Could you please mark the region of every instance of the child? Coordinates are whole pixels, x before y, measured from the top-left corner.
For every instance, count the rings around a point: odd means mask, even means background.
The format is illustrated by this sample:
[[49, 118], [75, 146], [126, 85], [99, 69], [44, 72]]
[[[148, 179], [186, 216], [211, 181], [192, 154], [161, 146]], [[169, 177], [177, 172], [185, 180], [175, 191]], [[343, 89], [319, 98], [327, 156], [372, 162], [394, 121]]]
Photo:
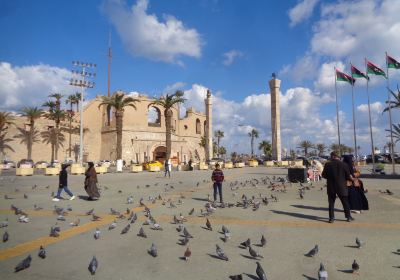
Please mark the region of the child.
[[64, 190], [69, 196], [70, 194], [70, 200], [74, 200], [75, 198], [75, 197], [72, 192], [68, 189], [68, 174], [66, 169], [70, 166], [67, 164], [62, 164], [60, 173], [59, 174], [59, 186], [58, 191], [56, 197], [53, 198], [53, 201], [58, 201], [62, 198], [60, 196], [62, 191]]
[[220, 201], [220, 203], [223, 203], [222, 188], [222, 183], [224, 180], [224, 175], [221, 169], [220, 170], [220, 165], [217, 163], [215, 166], [215, 170], [213, 171], [212, 176], [211, 178], [214, 183], [213, 185], [214, 191], [214, 201], [218, 200], [217, 199], [217, 192], [219, 193]]

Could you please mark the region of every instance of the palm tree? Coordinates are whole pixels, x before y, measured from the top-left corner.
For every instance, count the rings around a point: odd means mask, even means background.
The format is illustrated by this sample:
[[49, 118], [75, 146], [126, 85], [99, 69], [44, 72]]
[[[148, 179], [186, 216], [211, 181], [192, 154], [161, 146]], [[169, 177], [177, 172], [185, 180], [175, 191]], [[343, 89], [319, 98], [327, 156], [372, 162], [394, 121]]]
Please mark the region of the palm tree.
[[7, 143], [14, 141], [12, 140], [14, 139], [8, 138], [6, 137], [7, 133], [5, 130], [3, 133], [1, 129], [0, 132], [0, 154], [2, 159], [4, 158], [5, 152], [6, 149], [10, 150], [14, 152], [16, 151]]
[[65, 140], [65, 139], [64, 135], [55, 129], [51, 128], [46, 131], [42, 131], [40, 134], [42, 138], [42, 142], [46, 144], [50, 144], [51, 146], [51, 162], [55, 162], [53, 161], [57, 159], [57, 154], [59, 147], [62, 147]]
[[199, 143], [199, 146], [203, 148], [204, 150], [205, 155], [206, 153], [206, 137], [204, 136], [202, 136]]
[[227, 152], [225, 147], [224, 146], [220, 146], [218, 150], [218, 154], [220, 155], [225, 159], [226, 152]]
[[325, 144], [323, 143], [319, 143], [315, 145], [316, 149], [318, 152], [318, 156], [323, 156], [325, 153], [327, 148]]
[[[39, 132], [35, 130], [35, 121], [40, 118], [43, 114], [43, 110], [39, 109], [36, 107], [26, 107], [22, 109], [22, 115], [26, 117], [27, 117], [28, 120], [30, 124], [30, 129], [28, 135], [28, 141], [26, 141], [27, 149], [28, 150], [27, 159], [31, 160], [32, 158], [32, 151], [33, 143], [38, 141], [37, 140], [37, 135]], [[18, 136], [24, 135], [25, 129], [23, 129], [23, 133], [20, 129], [20, 135]], [[22, 137], [18, 137], [16, 138], [20, 138]]]
[[220, 130], [218, 130], [214, 132], [214, 137], [217, 138], [217, 150], [218, 152], [217, 153], [219, 158], [219, 150], [221, 137], [222, 139], [224, 136], [224, 132]]
[[232, 152], [231, 155], [231, 161], [234, 162], [235, 162], [238, 156], [236, 152]]
[[183, 103], [187, 99], [183, 98], [184, 92], [179, 90], [172, 94], [173, 95], [166, 94], [166, 96], [162, 96], [151, 103], [149, 104], [152, 105], [156, 105], [160, 106], [164, 108], [164, 113], [166, 128], [166, 156], [168, 159], [171, 155], [171, 136], [172, 110], [173, 106], [177, 104]]
[[70, 110], [67, 111], [66, 117], [69, 122], [69, 158], [71, 158], [72, 150], [72, 128], [72, 122], [74, 118], [73, 103], [74, 105], [77, 101], [77, 99], [76, 95], [69, 95], [66, 100], [66, 104], [70, 104]]
[[[394, 123], [393, 126], [393, 138], [395, 139], [395, 143], [399, 142], [400, 140], [400, 124], [395, 125]], [[386, 129], [387, 132], [390, 132], [390, 130]]]
[[1, 112], [0, 110], [0, 131], [2, 131], [8, 127], [5, 126], [9, 125], [13, 125], [14, 123], [14, 117], [11, 113], [7, 112]]
[[114, 108], [115, 112], [116, 123], [117, 145], [117, 159], [122, 159], [122, 141], [123, 119], [125, 107], [131, 107], [136, 109], [135, 103], [140, 101], [131, 97], [125, 97], [125, 93], [118, 91], [112, 95], [114, 96], [109, 97], [105, 96], [102, 96], [102, 100], [98, 107], [105, 106], [107, 111], [110, 111], [111, 108]]
[[75, 94], [75, 102], [77, 110], [76, 109], [77, 113], [79, 110], [79, 106], [81, 99], [81, 93], [77, 92]]
[[259, 136], [259, 132], [255, 129], [253, 128], [248, 134], [248, 135], [251, 139], [251, 154], [252, 158], [254, 154], [254, 138], [258, 138]]
[[264, 155], [268, 158], [271, 158], [272, 154], [272, 146], [270, 142], [271, 141], [267, 141], [263, 140], [263, 141], [259, 143], [259, 145], [258, 149], [263, 151]]
[[61, 106], [61, 100], [63, 96], [63, 95], [59, 93], [55, 93], [50, 95], [49, 96], [49, 97], [54, 98], [55, 98], [56, 101], [54, 102], [55, 104], [56, 109], [60, 110]]
[[39, 138], [40, 134], [39, 131], [34, 128], [31, 127], [29, 131], [24, 128], [17, 127], [19, 134], [15, 135], [14, 138], [20, 139], [20, 144], [26, 144], [28, 153], [27, 155], [27, 159], [31, 159], [32, 149], [33, 143], [35, 143], [39, 142]]
[[[66, 115], [65, 111], [60, 109], [60, 102], [62, 95], [58, 94], [53, 94], [49, 96], [52, 97], [56, 98], [56, 102], [50, 101], [45, 102], [42, 106], [44, 106], [48, 107], [48, 111], [44, 113], [44, 116], [49, 119], [54, 121], [55, 123], [55, 127], [50, 129], [54, 130], [54, 132], [52, 133], [61, 134], [60, 129], [59, 129], [61, 121], [65, 119]], [[58, 158], [58, 150], [60, 146], [57, 142], [54, 146], [55, 152], [54, 150], [54, 155], [53, 159], [57, 160]], [[57, 140], [61, 137], [54, 137], [55, 141], [59, 141]]]
[[314, 147], [313, 143], [307, 140], [303, 140], [305, 141], [300, 142], [298, 147], [296, 148], [300, 148], [303, 149], [304, 153], [304, 155], [306, 158], [308, 154], [308, 150]]
[[389, 88], [388, 89], [391, 93], [394, 98], [395, 99], [390, 101], [386, 101], [386, 105], [387, 104], [389, 105], [382, 111], [385, 112], [389, 110], [389, 109], [400, 108], [400, 90], [398, 86], [397, 89], [398, 90], [397, 94], [395, 93]]

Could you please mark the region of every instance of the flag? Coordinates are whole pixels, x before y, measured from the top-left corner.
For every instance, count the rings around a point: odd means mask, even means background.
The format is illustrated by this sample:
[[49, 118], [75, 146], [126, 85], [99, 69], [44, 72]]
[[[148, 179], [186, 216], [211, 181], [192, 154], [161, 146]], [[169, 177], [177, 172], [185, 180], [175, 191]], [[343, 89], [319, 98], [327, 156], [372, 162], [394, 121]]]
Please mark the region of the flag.
[[370, 78], [358, 69], [352, 65], [351, 64], [351, 69], [352, 77], [355, 78], [364, 78], [368, 80]]
[[399, 62], [393, 58], [388, 55], [387, 56], [387, 67], [389, 68], [400, 69], [400, 62]]
[[386, 79], [386, 75], [384, 71], [372, 63], [368, 61], [367, 62], [367, 72], [368, 74], [379, 75], [384, 76]]
[[352, 85], [354, 84], [355, 80], [355, 79], [348, 75], [338, 70], [336, 70], [336, 80], [339, 81], [344, 81], [350, 83]]

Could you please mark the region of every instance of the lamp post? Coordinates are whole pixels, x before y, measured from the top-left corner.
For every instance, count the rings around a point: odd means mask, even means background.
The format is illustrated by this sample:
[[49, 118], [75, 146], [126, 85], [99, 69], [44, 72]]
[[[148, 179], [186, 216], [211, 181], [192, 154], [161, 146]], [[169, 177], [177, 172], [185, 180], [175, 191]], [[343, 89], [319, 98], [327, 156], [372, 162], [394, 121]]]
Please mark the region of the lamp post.
[[95, 68], [97, 64], [77, 61], [72, 61], [72, 65], [76, 68], [72, 70], [72, 77], [70, 81], [70, 85], [80, 87], [81, 89], [80, 112], [80, 142], [79, 159], [81, 166], [83, 162], [83, 110], [84, 92], [85, 88], [93, 88], [95, 85], [95, 83], [89, 80], [96, 76], [96, 73], [90, 73], [85, 70], [88, 68]]

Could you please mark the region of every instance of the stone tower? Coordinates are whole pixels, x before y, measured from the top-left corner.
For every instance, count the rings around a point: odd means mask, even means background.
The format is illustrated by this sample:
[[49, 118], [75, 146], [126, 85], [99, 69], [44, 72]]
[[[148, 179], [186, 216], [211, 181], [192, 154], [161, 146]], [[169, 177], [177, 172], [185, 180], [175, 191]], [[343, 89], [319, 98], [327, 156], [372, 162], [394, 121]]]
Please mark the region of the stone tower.
[[207, 89], [207, 95], [205, 100], [206, 118], [205, 136], [206, 140], [206, 160], [210, 160], [213, 156], [213, 145], [212, 136], [213, 136], [212, 129], [212, 98], [211, 91]]
[[277, 161], [281, 161], [281, 143], [280, 120], [280, 103], [279, 99], [280, 93], [280, 87], [281, 81], [273, 75], [273, 79], [269, 80], [269, 84], [271, 96], [271, 119], [272, 141], [272, 158]]

